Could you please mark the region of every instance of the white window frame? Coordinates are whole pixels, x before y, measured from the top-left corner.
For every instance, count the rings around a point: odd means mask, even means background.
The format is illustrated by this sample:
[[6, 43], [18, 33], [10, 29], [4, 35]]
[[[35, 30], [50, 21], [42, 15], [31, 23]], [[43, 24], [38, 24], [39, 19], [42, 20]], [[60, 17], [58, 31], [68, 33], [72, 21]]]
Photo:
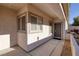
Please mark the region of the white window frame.
[[[37, 25], [38, 32], [42, 32], [43, 29], [43, 18], [39, 16], [38, 16], [38, 20], [37, 21], [38, 24]], [[42, 29], [38, 29], [38, 26], [40, 26], [39, 23], [39, 21], [42, 22], [41, 25], [42, 26]], [[39, 17], [40, 17], [41, 19], [39, 19]], [[41, 21], [40, 20], [41, 20]]]
[[[31, 22], [29, 24], [30, 26], [29, 31], [30, 29], [30, 33], [35, 33], [42, 32], [43, 28], [43, 17], [42, 20], [42, 30], [40, 30], [38, 29], [39, 17], [42, 17], [34, 14], [35, 13], [31, 13], [30, 12], [29, 17], [32, 16], [36, 17], [37, 19], [37, 24], [36, 25], [37, 29], [35, 30], [31, 30], [31, 24], [32, 26]], [[32, 21], [30, 19], [28, 20]]]
[[49, 21], [49, 33], [50, 35], [53, 31], [52, 30], [52, 21]]
[[[30, 31], [31, 33], [38, 32], [37, 28], [37, 24], [36, 26], [36, 30], [32, 30], [31, 27], [32, 23], [31, 25], [31, 19], [30, 22]], [[32, 16], [37, 17], [37, 16], [30, 14], [30, 16]], [[37, 20], [37, 22], [38, 22], [38, 21]]]
[[[16, 18], [20, 19], [20, 29], [17, 29], [18, 32], [26, 32], [26, 16], [28, 16], [24, 13], [20, 15]], [[22, 30], [22, 17], [25, 16], [25, 30]], [[17, 23], [17, 25], [18, 25], [18, 24]]]

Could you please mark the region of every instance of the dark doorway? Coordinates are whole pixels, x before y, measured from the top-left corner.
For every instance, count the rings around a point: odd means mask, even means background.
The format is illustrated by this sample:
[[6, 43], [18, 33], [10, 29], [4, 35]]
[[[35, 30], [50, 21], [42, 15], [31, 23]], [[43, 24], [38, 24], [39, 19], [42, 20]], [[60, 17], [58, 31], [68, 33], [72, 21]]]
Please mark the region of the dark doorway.
[[54, 26], [54, 38], [59, 39], [61, 39], [61, 23], [55, 23]]

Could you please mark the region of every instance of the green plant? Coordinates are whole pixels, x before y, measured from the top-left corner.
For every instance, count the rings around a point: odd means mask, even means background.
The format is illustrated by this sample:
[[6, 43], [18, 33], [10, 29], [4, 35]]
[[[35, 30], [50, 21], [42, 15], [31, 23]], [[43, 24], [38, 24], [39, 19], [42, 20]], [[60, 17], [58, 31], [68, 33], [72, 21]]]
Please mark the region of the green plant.
[[79, 16], [75, 17], [74, 16], [74, 21], [72, 25], [75, 26], [79, 26]]

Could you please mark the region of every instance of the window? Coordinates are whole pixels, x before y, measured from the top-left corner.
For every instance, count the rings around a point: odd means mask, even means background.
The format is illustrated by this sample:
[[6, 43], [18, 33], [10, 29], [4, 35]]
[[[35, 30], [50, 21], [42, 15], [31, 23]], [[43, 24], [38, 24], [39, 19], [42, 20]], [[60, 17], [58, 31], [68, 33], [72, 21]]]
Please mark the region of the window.
[[26, 29], [25, 24], [26, 23], [25, 20], [26, 20], [25, 17], [26, 16], [21, 16], [23, 17], [18, 17], [17, 25], [18, 27], [18, 31], [25, 31], [25, 27]]
[[49, 22], [49, 33], [50, 33], [54, 32], [52, 30], [52, 24], [53, 23]]
[[43, 18], [32, 13], [33, 14], [29, 14], [29, 18], [30, 28], [30, 32], [37, 32], [42, 31], [42, 28]]
[[42, 24], [43, 24], [43, 20], [42, 17], [38, 17], [38, 30], [41, 31], [43, 29]]
[[25, 30], [25, 16], [23, 16], [22, 19], [22, 30]]
[[20, 30], [20, 19], [18, 18], [17, 22], [18, 30]]
[[35, 31], [36, 29], [37, 31], [37, 17], [31, 16], [31, 30]]

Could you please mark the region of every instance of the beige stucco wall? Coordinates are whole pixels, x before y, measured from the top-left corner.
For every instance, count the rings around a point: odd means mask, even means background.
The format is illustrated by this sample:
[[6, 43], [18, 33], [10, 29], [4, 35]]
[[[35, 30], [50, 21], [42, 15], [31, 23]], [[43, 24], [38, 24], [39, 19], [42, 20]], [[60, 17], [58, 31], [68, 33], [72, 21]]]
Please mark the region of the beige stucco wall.
[[[16, 35], [17, 35], [16, 31], [17, 33], [17, 29], [16, 26], [17, 28], [16, 24], [17, 26], [16, 21], [16, 12], [12, 10], [5, 7], [0, 7], [0, 49], [4, 49], [9, 47], [12, 46], [16, 45], [17, 39]], [[2, 47], [1, 48], [1, 46], [2, 46]]]
[[17, 41], [18, 45], [22, 48], [27, 51], [27, 36], [25, 32], [18, 32], [17, 35], [17, 39], [18, 37]]
[[[34, 6], [32, 5], [28, 5], [28, 11], [36, 14], [43, 17], [43, 30], [40, 32], [36, 32], [34, 33], [30, 32], [30, 26], [28, 22], [27, 25], [27, 42], [28, 48], [27, 49], [28, 51], [34, 48], [47, 41], [51, 38], [52, 38], [51, 35], [53, 33], [50, 33], [50, 29], [49, 22], [51, 19], [51, 18], [38, 9]], [[39, 39], [36, 38], [40, 37], [39, 38]]]
[[50, 32], [49, 27], [50, 29], [49, 24], [49, 20], [51, 20], [51, 18], [38, 9], [34, 6], [30, 5], [28, 5], [28, 10], [31, 12], [43, 17], [43, 30], [40, 32], [34, 33], [30, 33], [30, 27], [29, 29], [30, 25], [28, 25], [28, 29], [27, 27], [28, 31], [27, 37], [28, 36], [27, 44], [30, 44], [35, 42], [38, 41], [37, 37], [39, 37], [39, 41], [40, 40], [49, 36], [50, 36], [50, 34], [49, 30]]
[[[18, 31], [17, 34], [17, 44], [26, 51], [27, 51], [27, 18], [26, 20], [26, 31]], [[28, 9], [27, 5], [22, 8], [23, 9], [18, 10], [17, 15], [18, 16], [20, 16], [25, 15], [28, 19], [27, 15], [24, 14], [27, 14], [28, 10]]]

